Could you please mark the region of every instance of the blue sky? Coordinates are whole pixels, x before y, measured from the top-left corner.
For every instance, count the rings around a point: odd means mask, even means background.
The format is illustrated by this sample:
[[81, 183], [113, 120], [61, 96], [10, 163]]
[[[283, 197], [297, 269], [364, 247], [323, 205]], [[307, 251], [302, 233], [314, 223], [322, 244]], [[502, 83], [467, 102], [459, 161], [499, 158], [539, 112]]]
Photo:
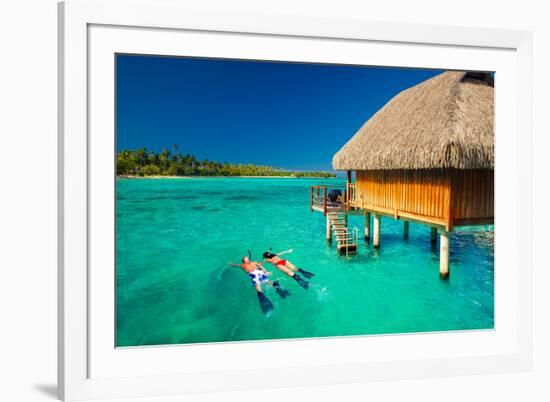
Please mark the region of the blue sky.
[[361, 125], [396, 94], [441, 72], [432, 70], [271, 62], [128, 55], [117, 55], [116, 86], [117, 150], [143, 147], [159, 152], [164, 146], [172, 151], [173, 144], [177, 144], [180, 152], [193, 154], [198, 158], [221, 162], [252, 163], [297, 170], [331, 170], [331, 160], [334, 153], [349, 140]]

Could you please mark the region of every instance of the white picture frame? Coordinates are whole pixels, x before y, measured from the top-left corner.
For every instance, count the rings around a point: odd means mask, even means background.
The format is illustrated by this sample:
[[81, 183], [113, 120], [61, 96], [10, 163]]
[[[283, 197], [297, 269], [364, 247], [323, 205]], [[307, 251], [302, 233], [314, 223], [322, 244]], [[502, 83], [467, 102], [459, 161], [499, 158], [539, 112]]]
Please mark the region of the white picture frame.
[[[532, 217], [531, 156], [532, 37], [530, 32], [458, 27], [323, 19], [272, 15], [248, 15], [185, 9], [178, 0], [70, 0], [59, 4], [59, 303], [58, 383], [59, 397], [65, 400], [145, 396], [283, 386], [290, 386], [530, 370], [532, 357], [531, 322]], [[410, 65], [415, 56], [415, 67], [434, 67], [434, 59], [439, 57], [438, 67], [496, 70], [496, 227], [500, 227], [499, 211], [506, 211], [509, 236], [495, 237], [495, 331], [491, 331], [284, 341], [246, 342], [212, 346], [200, 345], [117, 350], [108, 341], [113, 337], [111, 316], [112, 298], [98, 299], [97, 293], [108, 294], [112, 288], [110, 252], [89, 246], [104, 237], [107, 250], [110, 237], [101, 235], [113, 229], [112, 212], [101, 206], [102, 200], [112, 204], [112, 182], [103, 181], [113, 172], [108, 164], [99, 164], [112, 152], [111, 121], [113, 75], [109, 60], [114, 52], [136, 52], [178, 55], [184, 53], [266, 59], [392, 65]], [[370, 47], [370, 59], [351, 58], [351, 48]], [[253, 366], [258, 349], [272, 357]], [[220, 49], [201, 41], [206, 34], [215, 44], [229, 38]], [[252, 383], [245, 378], [250, 369], [259, 374]], [[92, 209], [107, 214], [89, 214]], [[246, 53], [239, 53], [246, 42]], [[190, 45], [182, 51], [182, 42]], [[454, 345], [447, 354], [446, 345]]]

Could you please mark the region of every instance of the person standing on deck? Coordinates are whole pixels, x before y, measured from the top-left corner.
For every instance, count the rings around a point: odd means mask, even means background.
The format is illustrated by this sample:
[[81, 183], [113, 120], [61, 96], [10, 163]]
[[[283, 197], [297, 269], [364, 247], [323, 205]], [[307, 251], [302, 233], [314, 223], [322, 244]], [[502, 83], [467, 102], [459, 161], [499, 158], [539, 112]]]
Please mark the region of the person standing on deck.
[[289, 260], [281, 259], [280, 256], [287, 253], [291, 253], [293, 250], [292, 249], [281, 252], [275, 254], [267, 251], [263, 253], [264, 260], [272, 264], [278, 269], [294, 279], [303, 287], [306, 289], [309, 287], [309, 283], [299, 276], [296, 272], [303, 274], [308, 279], [312, 278], [314, 275], [313, 273], [306, 271], [293, 265]]

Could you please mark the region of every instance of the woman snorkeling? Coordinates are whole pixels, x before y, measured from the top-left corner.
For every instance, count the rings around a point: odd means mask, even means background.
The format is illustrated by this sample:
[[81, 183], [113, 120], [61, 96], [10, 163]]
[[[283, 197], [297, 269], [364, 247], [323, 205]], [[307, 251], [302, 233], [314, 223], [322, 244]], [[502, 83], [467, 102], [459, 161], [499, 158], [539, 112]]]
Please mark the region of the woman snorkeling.
[[305, 278], [311, 279], [315, 274], [304, 270], [293, 265], [289, 260], [279, 258], [285, 254], [290, 253], [294, 250], [292, 249], [284, 251], [277, 253], [272, 253], [269, 251], [264, 252], [263, 255], [264, 260], [272, 264], [278, 269], [283, 272], [297, 281], [299, 285], [306, 289], [309, 287], [309, 282], [306, 281], [297, 274], [297, 272], [301, 273]]

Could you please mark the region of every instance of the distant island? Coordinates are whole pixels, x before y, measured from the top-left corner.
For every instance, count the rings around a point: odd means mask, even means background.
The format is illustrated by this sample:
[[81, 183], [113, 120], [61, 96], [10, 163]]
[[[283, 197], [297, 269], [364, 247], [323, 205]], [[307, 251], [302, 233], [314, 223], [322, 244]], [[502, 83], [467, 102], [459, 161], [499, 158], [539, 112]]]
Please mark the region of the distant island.
[[195, 156], [188, 154], [183, 155], [175, 145], [172, 152], [165, 148], [159, 153], [142, 148], [136, 150], [126, 149], [118, 152], [116, 160], [116, 168], [117, 176], [128, 177], [147, 177], [164, 176], [168, 177], [213, 176], [234, 176], [267, 177], [328, 178], [337, 177], [333, 172], [309, 171], [292, 171], [268, 166], [249, 164], [222, 163], [208, 160], [198, 160]]

